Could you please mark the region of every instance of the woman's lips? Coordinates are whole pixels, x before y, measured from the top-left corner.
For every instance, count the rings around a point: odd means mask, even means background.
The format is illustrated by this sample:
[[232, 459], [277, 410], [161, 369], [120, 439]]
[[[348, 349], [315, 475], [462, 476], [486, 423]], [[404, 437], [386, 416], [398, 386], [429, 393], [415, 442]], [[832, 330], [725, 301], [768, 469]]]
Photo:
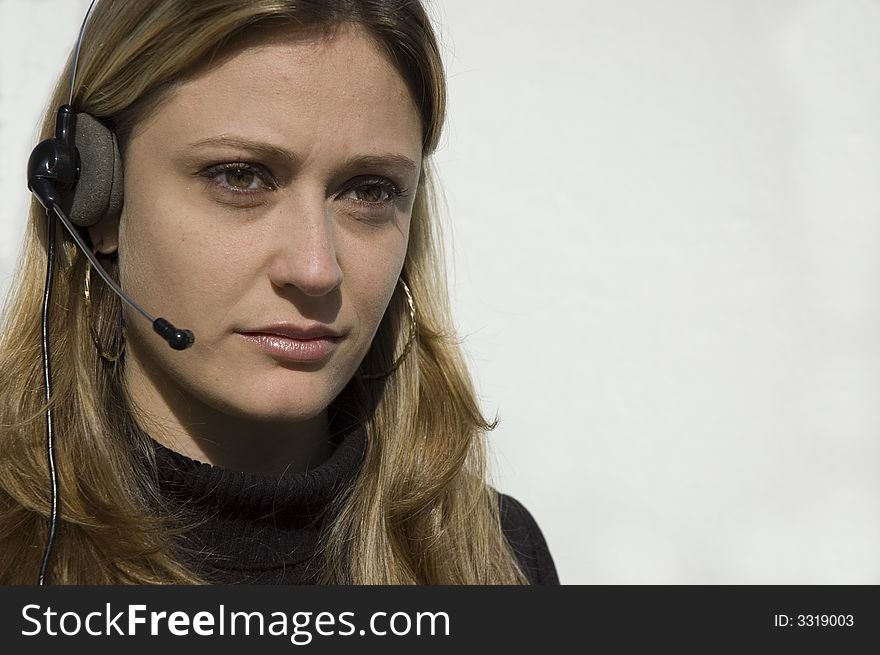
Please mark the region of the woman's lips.
[[273, 334], [257, 333], [237, 333], [242, 337], [265, 352], [280, 359], [297, 362], [318, 362], [328, 357], [337, 347], [343, 337], [323, 337], [308, 339], [297, 339]]

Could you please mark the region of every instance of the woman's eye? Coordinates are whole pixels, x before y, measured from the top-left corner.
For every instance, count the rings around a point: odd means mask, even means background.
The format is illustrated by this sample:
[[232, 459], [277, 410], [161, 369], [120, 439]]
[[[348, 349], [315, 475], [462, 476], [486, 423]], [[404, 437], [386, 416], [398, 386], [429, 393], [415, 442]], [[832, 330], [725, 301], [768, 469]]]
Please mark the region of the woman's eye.
[[373, 203], [382, 202], [384, 193], [385, 194], [391, 195], [387, 189], [379, 185], [373, 184], [375, 185], [364, 185], [356, 188], [354, 191], [357, 198], [362, 201]]
[[356, 194], [361, 194], [357, 197], [361, 200], [368, 202], [379, 202], [382, 198], [383, 194], [385, 190], [377, 185], [369, 186], [360, 187], [355, 190]]
[[211, 167], [199, 173], [208, 180], [210, 184], [218, 188], [222, 192], [233, 194], [246, 194], [259, 193], [265, 190], [274, 190], [277, 186], [269, 172], [250, 164], [234, 163]]
[[375, 180], [369, 180], [363, 183], [353, 187], [343, 195], [354, 194], [352, 200], [363, 206], [373, 206], [373, 208], [382, 208], [393, 203], [399, 198], [405, 195], [407, 190], [398, 188], [391, 180], [379, 179]]
[[257, 179], [256, 175], [252, 172], [247, 170], [235, 169], [222, 174], [225, 178], [226, 185], [234, 189], [241, 190], [245, 190], [253, 188], [254, 183]]

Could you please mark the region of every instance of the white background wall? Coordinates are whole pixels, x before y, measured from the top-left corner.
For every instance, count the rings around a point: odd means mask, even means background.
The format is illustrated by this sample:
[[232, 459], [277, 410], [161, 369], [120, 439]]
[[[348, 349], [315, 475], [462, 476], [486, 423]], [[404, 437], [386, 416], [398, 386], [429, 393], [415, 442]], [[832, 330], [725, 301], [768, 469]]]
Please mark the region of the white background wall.
[[[452, 288], [459, 322], [487, 414], [500, 413], [501, 425], [493, 435], [496, 486], [522, 500], [538, 519], [566, 583], [880, 583], [880, 296], [880, 0], [546, 0], [539, 4], [498, 0], [433, 0], [450, 82], [450, 122], [438, 157], [449, 205]], [[7, 164], [0, 215], [0, 293], [8, 288], [28, 203], [24, 172], [38, 116], [77, 30], [86, 0], [0, 0], [0, 149]]]

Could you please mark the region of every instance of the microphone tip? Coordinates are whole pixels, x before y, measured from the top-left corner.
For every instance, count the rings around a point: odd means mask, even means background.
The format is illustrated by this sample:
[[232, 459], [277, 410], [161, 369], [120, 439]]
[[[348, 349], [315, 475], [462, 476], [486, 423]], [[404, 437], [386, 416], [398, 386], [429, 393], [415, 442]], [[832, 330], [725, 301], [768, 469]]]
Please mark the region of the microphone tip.
[[193, 333], [189, 330], [180, 330], [173, 326], [170, 322], [163, 318], [157, 318], [153, 324], [154, 330], [167, 341], [170, 347], [176, 350], [184, 350], [193, 345], [195, 338]]
[[183, 350], [188, 348], [194, 344], [194, 336], [192, 331], [183, 329], [185, 330], [176, 330], [168, 341], [169, 345], [176, 350]]

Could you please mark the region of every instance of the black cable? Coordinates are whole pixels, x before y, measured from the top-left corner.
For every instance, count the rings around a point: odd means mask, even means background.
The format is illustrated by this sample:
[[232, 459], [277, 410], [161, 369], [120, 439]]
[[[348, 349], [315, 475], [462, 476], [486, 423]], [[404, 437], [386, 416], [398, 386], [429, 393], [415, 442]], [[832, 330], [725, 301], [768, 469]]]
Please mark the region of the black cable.
[[[54, 442], [51, 400], [51, 380], [48, 335], [48, 314], [55, 267], [56, 216], [105, 282], [122, 300], [152, 323], [153, 328], [174, 350], [184, 350], [193, 345], [195, 337], [191, 331], [177, 328], [164, 318], [154, 318], [123, 292], [120, 286], [108, 275], [58, 204], [59, 198], [72, 192], [76, 185], [79, 171], [68, 170], [78, 159], [73, 136], [76, 121], [71, 119], [73, 108], [67, 105], [59, 110], [56, 126], [56, 138], [41, 142], [35, 149], [28, 164], [28, 186], [47, 211], [47, 268], [44, 292], [42, 320], [42, 341], [46, 410], [46, 440], [51, 487], [51, 507], [49, 533], [40, 568], [38, 584], [44, 585], [57, 529], [58, 499], [58, 484], [54, 453]], [[97, 0], [92, 0], [83, 20], [71, 66], [69, 105], [73, 102], [80, 51], [86, 26]]]
[[[53, 426], [51, 402], [51, 379], [48, 337], [48, 315], [55, 264], [56, 223], [51, 207], [46, 207], [47, 213], [47, 269], [44, 290], [42, 317], [42, 345], [46, 409], [46, 439], [51, 489], [51, 506], [49, 532], [41, 563], [38, 581], [38, 585], [44, 585], [55, 537], [57, 525], [58, 495], [57, 473], [55, 463]], [[82, 23], [71, 68], [70, 103], [72, 103], [80, 50], [86, 25], [97, 0], [92, 0]]]
[[56, 532], [57, 523], [58, 493], [57, 475], [55, 463], [52, 413], [51, 402], [50, 361], [48, 339], [48, 315], [54, 271], [55, 255], [56, 223], [51, 212], [47, 212], [47, 270], [44, 291], [42, 319], [42, 344], [46, 409], [46, 438], [51, 489], [51, 505], [49, 533], [43, 556], [39, 574], [38, 585], [44, 584]]

